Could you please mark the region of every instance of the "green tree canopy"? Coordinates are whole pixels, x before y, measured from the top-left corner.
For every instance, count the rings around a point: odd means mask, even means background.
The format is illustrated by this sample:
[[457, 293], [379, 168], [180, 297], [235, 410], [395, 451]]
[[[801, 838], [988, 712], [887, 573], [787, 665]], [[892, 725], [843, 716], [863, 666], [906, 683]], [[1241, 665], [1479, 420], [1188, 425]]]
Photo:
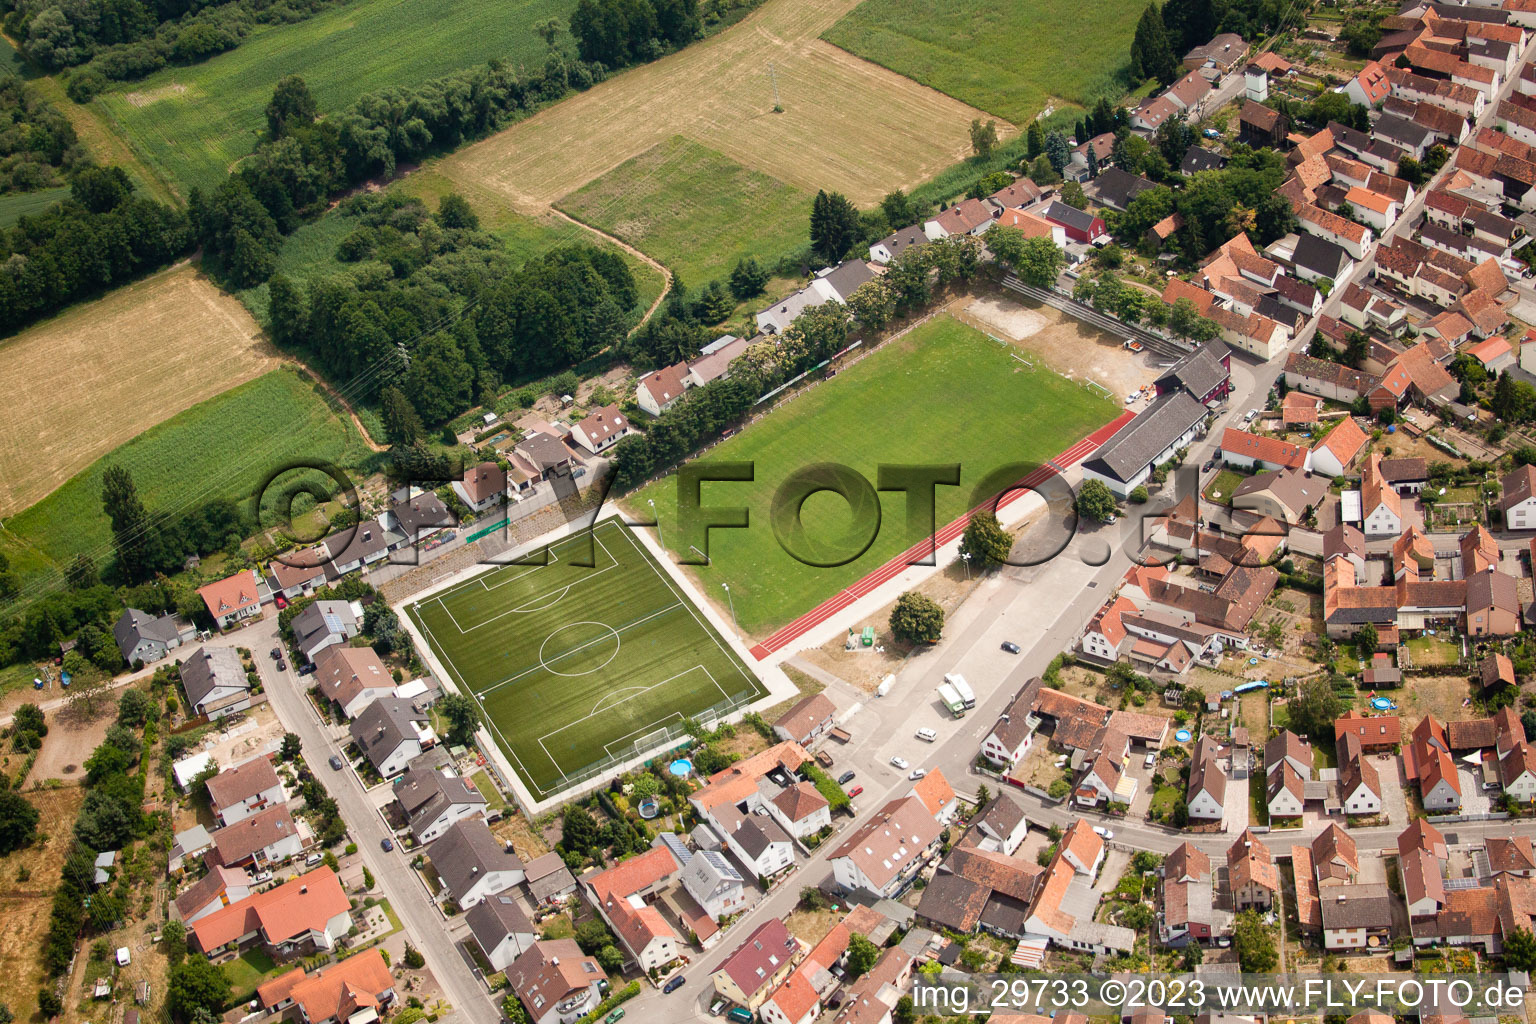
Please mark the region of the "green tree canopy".
[[942, 634], [944, 615], [942, 608], [929, 598], [916, 592], [909, 591], [898, 598], [890, 618], [890, 626], [895, 637], [903, 642], [929, 644], [936, 643]]

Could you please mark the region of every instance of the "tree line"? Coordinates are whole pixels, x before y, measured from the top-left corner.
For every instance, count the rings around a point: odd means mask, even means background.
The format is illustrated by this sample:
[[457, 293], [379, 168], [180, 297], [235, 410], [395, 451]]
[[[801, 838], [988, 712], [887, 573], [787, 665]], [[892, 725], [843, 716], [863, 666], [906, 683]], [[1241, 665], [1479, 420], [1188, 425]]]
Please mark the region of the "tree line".
[[21, 217], [11, 228], [0, 230], [0, 334], [10, 332], [77, 301], [169, 263], [191, 251], [192, 235], [186, 215], [170, 207], [133, 194], [132, 187], [121, 168], [90, 167], [77, 173], [71, 187], [71, 197], [37, 215]]
[[24, 82], [18, 74], [0, 78], [0, 193], [33, 191], [57, 186], [77, 168], [91, 165], [90, 157], [79, 141], [70, 121]]
[[696, 0], [580, 0], [570, 17], [569, 29], [582, 60], [613, 69], [650, 61], [685, 46], [700, 36], [702, 28]]
[[1233, 33], [1250, 42], [1261, 36], [1300, 24], [1305, 14], [1283, 0], [1168, 0], [1160, 6], [1150, 3], [1138, 22], [1130, 49], [1128, 71], [1132, 81], [1138, 83], [1154, 78], [1164, 87], [1183, 75], [1182, 57], [1191, 50], [1208, 42], [1217, 34]]

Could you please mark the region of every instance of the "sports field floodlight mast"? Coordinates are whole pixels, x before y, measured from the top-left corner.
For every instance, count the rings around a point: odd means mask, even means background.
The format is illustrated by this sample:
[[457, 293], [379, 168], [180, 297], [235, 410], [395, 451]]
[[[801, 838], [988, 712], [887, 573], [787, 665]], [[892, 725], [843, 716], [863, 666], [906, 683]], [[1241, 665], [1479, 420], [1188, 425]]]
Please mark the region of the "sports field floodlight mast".
[[970, 554], [962, 552], [960, 556], [963, 562], [965, 563], [967, 580], [969, 582], [970, 578], [969, 573]]
[[733, 619], [733, 623], [739, 628], [739, 622], [736, 617], [734, 609], [734, 600], [728, 583], [722, 583], [722, 587], [726, 591]]
[[654, 501], [647, 498], [647, 502], [653, 512], [653, 517], [655, 520], [658, 537], [658, 543], [665, 547], [659, 520], [659, 514], [656, 513]]

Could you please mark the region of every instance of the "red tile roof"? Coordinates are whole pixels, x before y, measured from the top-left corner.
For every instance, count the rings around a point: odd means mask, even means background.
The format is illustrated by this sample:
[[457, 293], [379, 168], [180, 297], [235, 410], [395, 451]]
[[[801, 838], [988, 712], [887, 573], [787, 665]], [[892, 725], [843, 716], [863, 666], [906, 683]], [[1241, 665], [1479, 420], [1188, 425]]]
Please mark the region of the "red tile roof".
[[322, 867], [276, 887], [257, 894], [218, 910], [192, 925], [193, 938], [202, 951], [210, 952], [259, 929], [269, 943], [277, 944], [301, 936], [309, 931], [320, 932], [332, 918], [349, 910], [350, 903], [332, 869]]

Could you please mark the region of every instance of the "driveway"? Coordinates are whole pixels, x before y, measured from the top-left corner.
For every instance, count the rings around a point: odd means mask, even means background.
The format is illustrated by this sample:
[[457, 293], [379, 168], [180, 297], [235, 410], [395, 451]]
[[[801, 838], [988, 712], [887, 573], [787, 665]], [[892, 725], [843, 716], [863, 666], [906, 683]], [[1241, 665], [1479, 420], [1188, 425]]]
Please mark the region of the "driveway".
[[1395, 754], [1386, 755], [1386, 760], [1380, 755], [1374, 754], [1370, 756], [1377, 769], [1382, 791], [1383, 810], [1391, 823], [1406, 826], [1409, 822], [1409, 811], [1406, 793], [1406, 784], [1401, 757]]
[[1462, 795], [1461, 813], [1469, 815], [1485, 814], [1491, 810], [1491, 794], [1498, 791], [1487, 791], [1482, 788], [1481, 774], [1458, 763], [1457, 768]]

